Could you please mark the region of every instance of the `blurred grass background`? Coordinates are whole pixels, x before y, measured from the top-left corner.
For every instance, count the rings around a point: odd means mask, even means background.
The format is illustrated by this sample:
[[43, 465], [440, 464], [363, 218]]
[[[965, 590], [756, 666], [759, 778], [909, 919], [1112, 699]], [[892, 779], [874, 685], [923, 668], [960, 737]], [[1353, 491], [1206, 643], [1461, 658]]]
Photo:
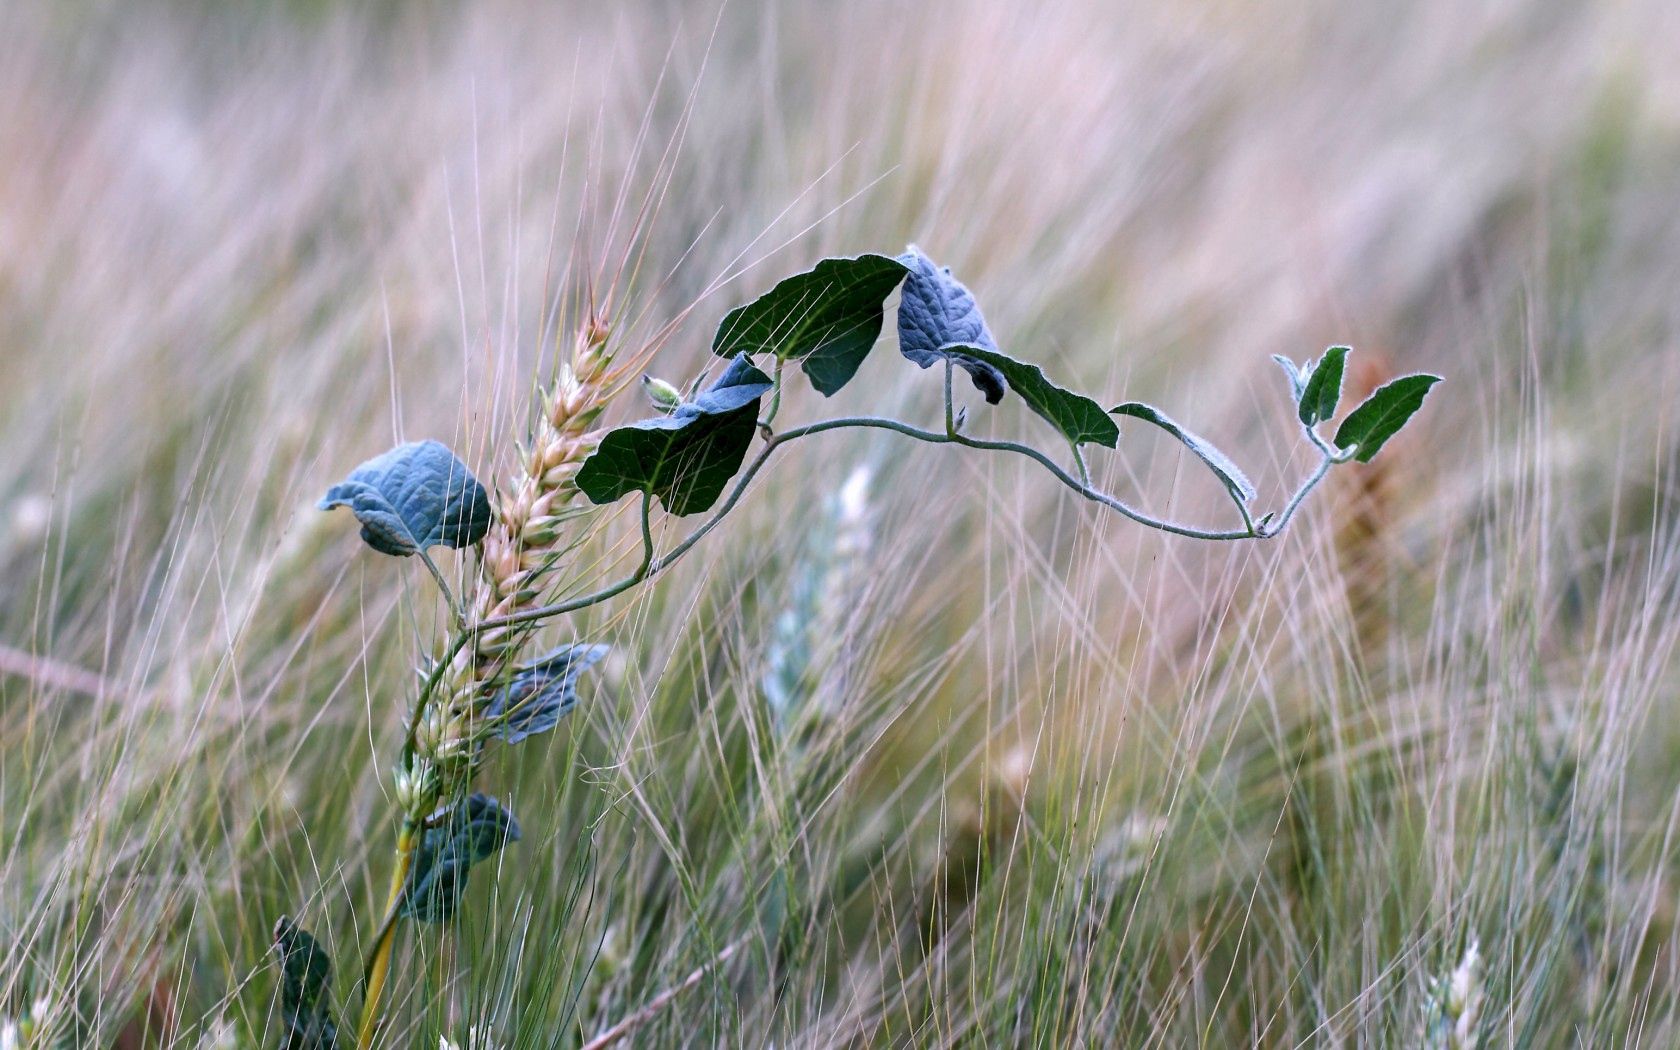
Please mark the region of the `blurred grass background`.
[[[1416, 368], [1447, 376], [1411, 432], [1373, 467], [1345, 469], [1280, 541], [1222, 547], [1156, 535], [1096, 513], [1023, 464], [867, 434], [790, 448], [721, 531], [660, 583], [548, 633], [609, 641], [616, 653], [559, 733], [494, 759], [485, 779], [526, 828], [447, 933], [407, 929], [390, 1045], [575, 1046], [740, 944], [636, 1034], [637, 1045], [1450, 1046], [1426, 1041], [1433, 990], [1477, 944], [1482, 1046], [1670, 1046], [1680, 1041], [1676, 942], [1680, 558], [1674, 509], [1680, 258], [1680, 13], [1669, 4], [808, 4], [138, 5], [0, 4], [0, 1014], [48, 1000], [47, 1029], [65, 1045], [273, 1046], [272, 922], [290, 912], [330, 943], [347, 1007], [389, 865], [388, 763], [419, 658], [440, 630], [424, 577], [364, 552], [347, 522], [312, 510], [324, 488], [397, 437], [445, 439], [486, 479], [504, 470], [589, 274], [629, 253], [643, 261], [614, 304], [626, 353], [682, 315], [654, 370], [676, 381], [696, 375], [722, 312], [823, 255], [923, 245], [975, 288], [1003, 345], [1077, 388], [1149, 399], [1229, 448], [1275, 506], [1307, 467], [1271, 355], [1354, 344], [1361, 387]], [[1112, 488], [1162, 512], [1214, 521], [1221, 495], [1176, 449], [1128, 427], [1121, 451], [1092, 466]], [[785, 419], [867, 407], [932, 421], [939, 384], [883, 346], [834, 406], [795, 395]], [[570, 578], [582, 588], [634, 539], [604, 516]], [[1046, 439], [1027, 413], [978, 406], [976, 430]]]

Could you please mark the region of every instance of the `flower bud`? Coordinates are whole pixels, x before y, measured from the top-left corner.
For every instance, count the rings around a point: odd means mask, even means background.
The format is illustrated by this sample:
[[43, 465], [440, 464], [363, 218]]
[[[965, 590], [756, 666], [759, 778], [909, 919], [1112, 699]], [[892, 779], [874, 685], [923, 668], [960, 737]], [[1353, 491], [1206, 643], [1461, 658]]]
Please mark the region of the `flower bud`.
[[674, 412], [683, 403], [680, 391], [669, 383], [649, 375], [643, 375], [642, 380], [643, 386], [655, 410], [667, 414]]

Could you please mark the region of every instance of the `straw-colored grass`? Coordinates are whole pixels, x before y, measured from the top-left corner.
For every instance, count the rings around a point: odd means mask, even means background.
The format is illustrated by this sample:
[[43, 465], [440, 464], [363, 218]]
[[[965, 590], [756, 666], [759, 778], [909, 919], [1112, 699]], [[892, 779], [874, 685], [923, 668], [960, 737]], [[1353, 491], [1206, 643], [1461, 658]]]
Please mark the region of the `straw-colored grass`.
[[[389, 1045], [576, 1046], [628, 1022], [635, 1045], [1417, 1046], [1454, 1044], [1470, 994], [1483, 1047], [1680, 1044], [1677, 441], [1680, 382], [1680, 98], [1674, 5], [1049, 4], [405, 5], [52, 4], [0, 3], [0, 1015], [35, 1017], [64, 1046], [264, 1046], [277, 1039], [270, 927], [290, 913], [330, 945], [345, 1018], [390, 868], [390, 762], [420, 654], [447, 630], [424, 573], [365, 553], [345, 519], [312, 509], [324, 488], [396, 438], [439, 437], [485, 478], [508, 478], [591, 290], [629, 258], [612, 305], [625, 346], [659, 344], [659, 375], [695, 376], [722, 312], [823, 255], [924, 245], [979, 292], [1001, 342], [1077, 387], [1152, 400], [1231, 450], [1273, 507], [1308, 467], [1270, 353], [1303, 358], [1346, 340], [1369, 362], [1359, 381], [1425, 368], [1448, 378], [1380, 467], [1346, 470], [1281, 540], [1220, 546], [1154, 534], [1093, 511], [1024, 463], [870, 433], [799, 443], [762, 476], [732, 521], [659, 582], [544, 632], [614, 648], [561, 730], [491, 759], [486, 775], [525, 826], [447, 929], [403, 928]], [[1093, 472], [1154, 510], [1210, 520], [1223, 498], [1189, 458], [1131, 427]], [[779, 419], [869, 407], [934, 423], [940, 384], [885, 345], [833, 405], [800, 392]], [[581, 590], [635, 557], [634, 521], [599, 514], [557, 577]], [[1021, 408], [969, 406], [978, 432], [1048, 437]]]

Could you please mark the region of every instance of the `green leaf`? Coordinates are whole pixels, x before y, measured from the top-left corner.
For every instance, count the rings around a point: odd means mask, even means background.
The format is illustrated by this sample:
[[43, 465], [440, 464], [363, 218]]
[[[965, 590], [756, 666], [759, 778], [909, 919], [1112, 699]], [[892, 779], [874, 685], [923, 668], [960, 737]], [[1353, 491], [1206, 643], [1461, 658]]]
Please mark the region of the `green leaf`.
[[713, 340], [713, 353], [729, 358], [741, 354], [770, 353], [784, 360], [797, 360], [817, 391], [830, 397], [850, 381], [878, 339], [884, 322], [884, 303], [909, 272], [905, 263], [879, 254], [865, 254], [853, 258], [841, 257], [822, 260], [813, 269], [784, 279], [763, 296], [726, 314]]
[[347, 505], [362, 524], [361, 537], [376, 550], [389, 555], [406, 556], [437, 544], [458, 548], [478, 543], [489, 527], [492, 511], [488, 495], [472, 473], [448, 448], [435, 440], [406, 443], [358, 466], [345, 481], [332, 487], [318, 505], [322, 511]]
[[441, 923], [450, 920], [465, 893], [470, 868], [494, 855], [505, 843], [519, 841], [522, 832], [516, 819], [493, 798], [476, 792], [456, 805], [437, 826], [427, 828], [417, 849], [397, 908], [400, 915], [429, 923]]
[[496, 724], [496, 735], [509, 744], [515, 744], [529, 737], [552, 729], [578, 702], [576, 685], [581, 673], [598, 662], [609, 652], [606, 645], [562, 645], [539, 659], [523, 665], [505, 688], [499, 691], [485, 710], [485, 718]]
[[1299, 418], [1304, 425], [1309, 426], [1333, 418], [1340, 399], [1345, 359], [1350, 349], [1344, 346], [1333, 346], [1328, 349], [1323, 357], [1312, 369], [1299, 400]]
[[288, 917], [282, 916], [273, 929], [273, 940], [281, 969], [280, 1006], [284, 1050], [332, 1050], [337, 1044], [337, 1029], [332, 1017], [328, 987], [331, 971], [330, 959], [314, 937], [297, 925]]
[[636, 490], [658, 497], [668, 511], [681, 516], [709, 510], [738, 470], [753, 439], [761, 398], [771, 387], [771, 380], [743, 354], [735, 358], [721, 377], [694, 401], [682, 404], [673, 413], [611, 430], [579, 469], [575, 482], [594, 504], [609, 504]]
[[1304, 394], [1307, 378], [1307, 371], [1285, 356], [1273, 354], [1272, 358], [1285, 372], [1289, 382], [1293, 401], [1298, 407]]
[[946, 347], [960, 358], [971, 358], [982, 362], [1002, 375], [1009, 388], [1021, 396], [1031, 409], [1053, 425], [1075, 445], [1091, 442], [1111, 448], [1117, 445], [1119, 434], [1118, 427], [1096, 401], [1058, 386], [1049, 380], [1039, 366], [1016, 360], [998, 351], [975, 346]]
[[898, 313], [898, 332], [901, 354], [924, 369], [949, 359], [964, 369], [990, 405], [999, 402], [1006, 390], [1002, 374], [994, 367], [956, 350], [974, 347], [996, 352], [998, 347], [971, 292], [944, 267], [940, 267], [913, 244], [897, 260], [911, 270], [905, 281]]
[[1205, 463], [1226, 487], [1233, 497], [1244, 503], [1254, 498], [1255, 489], [1243, 473], [1224, 453], [1201, 437], [1186, 429], [1158, 409], [1142, 402], [1126, 402], [1110, 410], [1114, 414], [1131, 416], [1151, 423], [1169, 432]]
[[1389, 439], [1400, 430], [1421, 407], [1428, 392], [1442, 377], [1430, 374], [1413, 374], [1398, 378], [1377, 389], [1345, 418], [1334, 437], [1334, 444], [1342, 450], [1357, 444], [1358, 450], [1353, 457], [1361, 462], [1369, 462]]

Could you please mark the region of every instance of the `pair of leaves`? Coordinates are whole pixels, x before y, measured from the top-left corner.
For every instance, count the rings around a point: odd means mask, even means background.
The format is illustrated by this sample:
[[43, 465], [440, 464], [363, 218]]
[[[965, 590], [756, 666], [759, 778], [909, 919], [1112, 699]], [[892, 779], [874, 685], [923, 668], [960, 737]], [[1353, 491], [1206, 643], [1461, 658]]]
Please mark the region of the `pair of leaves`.
[[768, 352], [784, 360], [797, 360], [818, 391], [829, 397], [851, 379], [880, 336], [886, 298], [903, 282], [897, 322], [900, 352], [923, 369], [948, 360], [966, 371], [989, 403], [998, 403], [1010, 388], [1076, 445], [1090, 441], [1113, 448], [1119, 431], [1095, 401], [1058, 387], [1036, 366], [1013, 359], [1000, 351], [971, 291], [914, 245], [896, 259], [877, 254], [823, 260], [810, 270], [781, 281], [765, 295], [727, 314], [714, 340], [713, 352], [723, 356]]
[[784, 361], [797, 360], [818, 391], [830, 397], [852, 378], [878, 340], [883, 325], [885, 301], [902, 282], [904, 287], [898, 314], [899, 344], [904, 356], [924, 368], [951, 358], [967, 370], [990, 404], [999, 402], [1006, 389], [1004, 377], [995, 367], [975, 357], [951, 352], [953, 343], [997, 352], [996, 343], [969, 290], [913, 245], [896, 259], [873, 253], [822, 260], [812, 269], [785, 279], [756, 300], [727, 313], [713, 341], [713, 354], [732, 358], [740, 354], [769, 353]]
[[578, 702], [577, 682], [582, 673], [600, 661], [609, 652], [606, 645], [564, 645], [520, 668], [506, 687], [497, 692], [485, 712], [485, 717], [496, 724], [495, 734], [508, 744], [515, 744], [529, 737], [552, 729]]
[[361, 537], [377, 551], [394, 556], [408, 556], [439, 544], [459, 549], [477, 543], [487, 532], [493, 514], [487, 492], [467, 468], [444, 444], [431, 440], [403, 444], [355, 468], [344, 482], [332, 487], [318, 505], [321, 510], [347, 505], [361, 524]]
[[273, 941], [281, 970], [280, 1009], [284, 1050], [333, 1050], [337, 1045], [337, 1028], [333, 1019], [328, 986], [331, 974], [331, 964], [328, 955], [311, 934], [299, 927], [288, 917], [282, 916], [274, 926]]
[[635, 490], [656, 497], [671, 514], [686, 515], [701, 512], [712, 506], [739, 468], [754, 435], [761, 399], [771, 388], [772, 382], [744, 353], [734, 358], [720, 378], [694, 401], [683, 403], [673, 413], [610, 430], [575, 476], [580, 490], [595, 504], [608, 504]]
[[520, 840], [521, 832], [517, 819], [494, 799], [476, 792], [456, 805], [437, 825], [426, 829], [417, 848], [398, 906], [398, 914], [423, 922], [440, 923], [450, 920], [465, 893], [470, 868], [494, 855], [504, 844]]
[[[1353, 459], [1368, 463], [1391, 438], [1401, 430], [1421, 408], [1429, 391], [1442, 377], [1432, 374], [1418, 373], [1400, 377], [1378, 388], [1344, 419], [1332, 440], [1334, 446], [1343, 450], [1357, 446]], [[1350, 351], [1346, 346], [1330, 347], [1318, 362], [1300, 366], [1282, 356], [1273, 357], [1286, 371], [1302, 424], [1310, 427], [1333, 418], [1339, 403], [1346, 357]]]
[[1158, 409], [1145, 403], [1135, 401], [1119, 404], [1110, 411], [1114, 414], [1133, 417], [1147, 421], [1167, 431], [1207, 465], [1236, 501], [1246, 503], [1255, 497], [1255, 488], [1239, 468], [1220, 450], [1205, 439], [1184, 427]]

